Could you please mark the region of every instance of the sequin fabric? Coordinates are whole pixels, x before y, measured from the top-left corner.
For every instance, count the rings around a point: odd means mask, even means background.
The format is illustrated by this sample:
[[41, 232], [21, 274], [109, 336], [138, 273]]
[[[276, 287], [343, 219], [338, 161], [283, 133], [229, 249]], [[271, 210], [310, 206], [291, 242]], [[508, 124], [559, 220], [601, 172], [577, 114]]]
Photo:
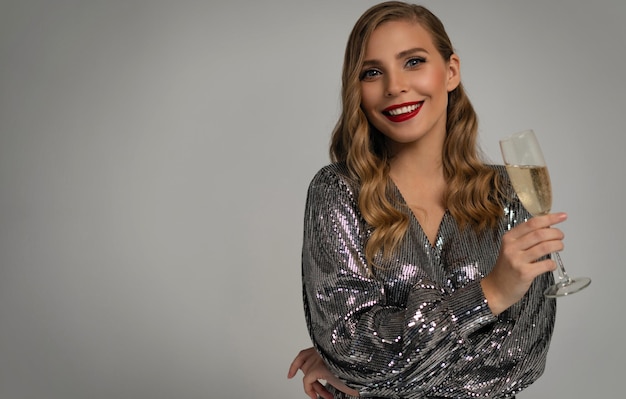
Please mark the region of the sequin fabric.
[[[444, 215], [435, 244], [431, 245], [415, 217], [411, 213], [409, 229], [393, 257], [387, 261], [377, 258], [383, 268], [372, 270], [365, 260], [364, 245], [370, 231], [357, 206], [358, 186], [351, 181], [344, 164], [332, 164], [320, 169], [310, 184], [306, 203], [302, 260], [304, 308], [308, 329], [315, 346], [333, 373], [360, 392], [361, 397], [434, 399], [441, 398], [510, 398], [536, 380], [543, 372], [555, 320], [556, 300], [543, 298], [542, 292], [553, 280], [552, 273], [547, 273], [537, 278], [524, 298], [497, 317], [491, 313], [479, 283], [495, 264], [504, 232], [530, 217], [509, 188], [511, 201], [505, 204], [505, 210], [497, 229], [478, 234], [469, 229], [461, 231], [449, 212]], [[398, 189], [391, 183], [390, 195], [400, 209], [408, 209]], [[508, 182], [504, 167], [494, 166], [504, 178]], [[339, 392], [335, 392], [336, 399], [349, 397]]]

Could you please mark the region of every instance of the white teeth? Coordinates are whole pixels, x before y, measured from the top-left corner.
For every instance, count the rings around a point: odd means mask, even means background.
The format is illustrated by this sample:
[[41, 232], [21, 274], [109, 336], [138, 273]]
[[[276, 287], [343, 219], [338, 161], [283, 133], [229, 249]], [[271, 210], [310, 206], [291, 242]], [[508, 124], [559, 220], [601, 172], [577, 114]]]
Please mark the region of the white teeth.
[[396, 108], [389, 111], [388, 112], [390, 115], [395, 116], [412, 112], [419, 108], [420, 104], [413, 104], [413, 105]]

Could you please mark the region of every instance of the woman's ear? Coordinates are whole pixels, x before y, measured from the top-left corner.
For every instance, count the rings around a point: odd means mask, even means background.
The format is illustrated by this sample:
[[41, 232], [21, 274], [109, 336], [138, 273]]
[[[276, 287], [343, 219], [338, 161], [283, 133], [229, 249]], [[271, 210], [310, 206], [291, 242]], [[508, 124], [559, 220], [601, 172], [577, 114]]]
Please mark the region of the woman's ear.
[[447, 64], [448, 70], [448, 75], [447, 88], [448, 92], [453, 91], [460, 83], [460, 59], [456, 54], [452, 54]]

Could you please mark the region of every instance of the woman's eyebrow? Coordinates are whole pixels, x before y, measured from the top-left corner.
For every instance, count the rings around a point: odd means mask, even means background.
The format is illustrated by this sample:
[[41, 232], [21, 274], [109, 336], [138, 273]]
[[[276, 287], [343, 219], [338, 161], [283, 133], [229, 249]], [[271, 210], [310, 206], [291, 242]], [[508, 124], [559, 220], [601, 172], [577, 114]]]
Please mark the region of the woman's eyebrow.
[[396, 58], [399, 59], [405, 58], [407, 56], [411, 55], [415, 53], [422, 52], [427, 53], [429, 52], [425, 49], [420, 47], [417, 47], [406, 50], [405, 50], [397, 54]]

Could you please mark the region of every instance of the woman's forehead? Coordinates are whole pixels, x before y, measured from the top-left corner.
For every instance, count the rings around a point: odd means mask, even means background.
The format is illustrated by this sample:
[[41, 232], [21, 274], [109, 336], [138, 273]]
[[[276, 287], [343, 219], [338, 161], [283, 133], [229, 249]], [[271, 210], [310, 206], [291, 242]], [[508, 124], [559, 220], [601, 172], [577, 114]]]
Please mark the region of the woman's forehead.
[[365, 46], [365, 57], [374, 53], [385, 53], [406, 50], [412, 48], [421, 48], [431, 52], [435, 47], [432, 36], [422, 25], [415, 21], [403, 20], [395, 20], [382, 23], [376, 27], [370, 36]]

